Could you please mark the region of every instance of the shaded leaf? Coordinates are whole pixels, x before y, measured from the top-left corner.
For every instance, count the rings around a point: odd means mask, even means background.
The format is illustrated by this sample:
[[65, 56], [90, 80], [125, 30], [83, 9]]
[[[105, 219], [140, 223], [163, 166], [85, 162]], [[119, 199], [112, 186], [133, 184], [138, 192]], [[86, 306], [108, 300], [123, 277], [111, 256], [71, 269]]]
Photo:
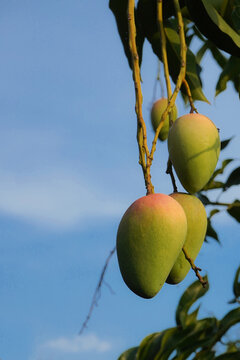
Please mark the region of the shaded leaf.
[[240, 56], [240, 37], [234, 29], [230, 27], [227, 23], [217, 11], [211, 4], [208, 0], [186, 0], [186, 4], [188, 8], [190, 14], [195, 23], [203, 35], [209, 39], [219, 48], [231, 54], [231, 55]]
[[234, 159], [225, 159], [222, 163], [221, 167], [216, 170], [215, 170], [208, 183], [204, 186], [203, 190], [207, 190], [221, 188], [225, 188], [225, 184], [222, 182], [218, 181], [214, 181], [217, 175], [222, 174], [223, 174], [224, 171], [227, 165], [231, 163]]
[[223, 182], [211, 180], [208, 184], [206, 184], [202, 190], [207, 191], [205, 190], [210, 190], [215, 189], [224, 188], [225, 184]]
[[225, 184], [225, 190], [232, 186], [237, 185], [239, 185], [240, 183], [240, 167], [239, 167], [235, 169], [234, 169], [230, 175], [229, 176]]
[[208, 217], [208, 221], [207, 228], [206, 237], [210, 237], [214, 239], [218, 242], [220, 242], [218, 236], [217, 232], [215, 230], [212, 225], [211, 221]]
[[240, 202], [239, 200], [235, 200], [232, 204], [228, 206], [227, 211], [229, 214], [239, 222], [240, 222]]
[[210, 212], [209, 219], [210, 219], [216, 214], [220, 212], [218, 209], [214, 209]]
[[239, 34], [240, 30], [240, 0], [236, 0], [234, 1], [233, 10], [231, 16], [232, 21], [235, 29]]
[[120, 360], [136, 360], [136, 356], [138, 348], [139, 347], [135, 347], [128, 349], [128, 350], [121, 354], [119, 358], [117, 359]]
[[207, 196], [202, 194], [203, 193], [198, 192], [200, 193], [197, 193], [197, 196], [205, 206], [211, 204], [211, 203]]
[[215, 360], [239, 360], [240, 358], [240, 351], [236, 351], [238, 352], [232, 352], [224, 354], [221, 355], [215, 358]]
[[[187, 323], [187, 320], [189, 316], [188, 312], [190, 308], [193, 304], [196, 301], [201, 297], [208, 291], [209, 287], [208, 283], [204, 289], [202, 285], [199, 281], [196, 281], [188, 287], [181, 297], [176, 310], [176, 322], [178, 326], [182, 326], [184, 328]], [[206, 280], [207, 282], [207, 277], [205, 275], [204, 280]]]
[[234, 136], [230, 138], [225, 140], [221, 141], [221, 151], [227, 147], [234, 137]]
[[[165, 26], [165, 30], [167, 41], [168, 60], [169, 64], [169, 70], [172, 78], [175, 83], [179, 74], [180, 64], [180, 43], [179, 36], [177, 30], [177, 25], [175, 20], [168, 20]], [[194, 100], [199, 100], [204, 101], [209, 103], [202, 90], [201, 82], [199, 76], [199, 66], [196, 59], [195, 55], [191, 51], [190, 49], [187, 49], [186, 66], [186, 79], [190, 87], [192, 96]], [[185, 88], [183, 87], [181, 89], [185, 94]]]
[[199, 64], [200, 63], [205, 53], [209, 48], [209, 46], [208, 42], [205, 42], [202, 46], [198, 51], [196, 55], [196, 60]]
[[[160, 60], [162, 60], [161, 45], [161, 40], [157, 22], [156, 7], [156, 0], [139, 0], [137, 9], [140, 18], [144, 36], [147, 38], [151, 45], [154, 52]], [[180, 42], [178, 32], [178, 26], [175, 19], [165, 20], [165, 27], [167, 42], [167, 49], [170, 75], [174, 82], [176, 82], [180, 67]], [[192, 94], [194, 100], [208, 101], [204, 94], [203, 95], [202, 87], [199, 75], [201, 69], [198, 65], [194, 54], [188, 49], [187, 52], [187, 61], [186, 80], [188, 81]], [[186, 95], [185, 88], [182, 85], [181, 92]], [[165, 1], [162, 3], [168, 5], [169, 1]], [[185, 2], [184, 1], [180, 1], [180, 5]]]
[[239, 82], [240, 77], [239, 72], [240, 74], [240, 58], [235, 57], [231, 56], [223, 69], [222, 73], [221, 73], [217, 83], [216, 88], [215, 96], [216, 96], [226, 89], [228, 80], [229, 81], [233, 81], [234, 83], [238, 80]]
[[221, 68], [224, 68], [226, 66], [227, 62], [228, 59], [222, 53], [213, 43], [208, 40], [209, 46], [209, 48], [211, 52], [213, 57], [217, 63]]
[[210, 347], [211, 345], [211, 347], [218, 341], [222, 338], [222, 337], [231, 327], [240, 322], [240, 307], [239, 307], [235, 309], [234, 309], [225, 315], [221, 321], [220, 319], [218, 330], [216, 336], [211, 339]]
[[[132, 64], [131, 55], [129, 47], [128, 30], [128, 20], [127, 16], [128, 0], [110, 0], [109, 3], [109, 7], [113, 13], [115, 17], [119, 34], [124, 48], [125, 54], [127, 58], [130, 68], [132, 68]], [[137, 35], [136, 36], [136, 42], [139, 59], [139, 63], [141, 64], [142, 56], [142, 52], [144, 40], [143, 32], [142, 32], [138, 14], [136, 10], [135, 12], [135, 16], [136, 30]]]
[[234, 280], [233, 287], [233, 291], [236, 298], [240, 297], [240, 265], [239, 268], [237, 270]]

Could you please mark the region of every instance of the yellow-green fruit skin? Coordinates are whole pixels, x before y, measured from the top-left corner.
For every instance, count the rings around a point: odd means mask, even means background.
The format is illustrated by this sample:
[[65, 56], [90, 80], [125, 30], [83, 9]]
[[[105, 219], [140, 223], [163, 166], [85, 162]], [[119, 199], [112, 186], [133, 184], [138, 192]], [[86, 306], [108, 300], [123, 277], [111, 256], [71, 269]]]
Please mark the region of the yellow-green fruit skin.
[[165, 282], [181, 250], [186, 237], [187, 229], [187, 221], [185, 213], [181, 205], [170, 196], [163, 194], [150, 194], [135, 201], [127, 210], [123, 216], [119, 225], [117, 236], [117, 254], [120, 270], [123, 278], [127, 286], [136, 294], [144, 298], [152, 298], [157, 294]]
[[[195, 261], [203, 243], [206, 234], [207, 224], [207, 216], [206, 211], [202, 203], [198, 198], [193, 195], [188, 194], [184, 193], [174, 193], [169, 195], [176, 200], [183, 208], [185, 212], [187, 219], [187, 233], [186, 240], [183, 246], [186, 252], [191, 259]], [[183, 280], [186, 276], [190, 269], [190, 264], [186, 259], [183, 252], [181, 251], [168, 277], [166, 282], [170, 284], [177, 284]]]
[[220, 140], [217, 128], [209, 118], [200, 114], [187, 114], [177, 119], [170, 129], [168, 139], [168, 146], [169, 156], [179, 179], [184, 188], [190, 193], [193, 194], [201, 190], [209, 180], [215, 169], [218, 159], [220, 151]]
[[[156, 131], [157, 128], [160, 122], [162, 116], [166, 108], [167, 108], [168, 102], [167, 98], [163, 98], [159, 99], [153, 104], [151, 112], [151, 120], [154, 131]], [[162, 128], [159, 134], [159, 139], [162, 141], [166, 140], [168, 136], [169, 130], [169, 115], [167, 115]], [[177, 108], [175, 104], [174, 105], [172, 111], [172, 121], [175, 121], [177, 117]]]

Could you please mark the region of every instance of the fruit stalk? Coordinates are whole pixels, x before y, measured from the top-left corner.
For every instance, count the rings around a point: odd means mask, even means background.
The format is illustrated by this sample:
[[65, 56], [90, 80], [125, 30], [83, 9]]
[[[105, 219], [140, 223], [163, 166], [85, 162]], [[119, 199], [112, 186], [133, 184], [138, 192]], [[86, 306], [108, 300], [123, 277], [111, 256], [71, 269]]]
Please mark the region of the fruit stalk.
[[191, 108], [190, 113], [196, 112], [197, 114], [198, 112], [194, 105], [193, 99], [192, 97], [190, 88], [188, 83], [186, 79], [184, 77], [183, 82], [183, 83], [185, 87], [189, 101]]
[[154, 140], [153, 139], [150, 155], [151, 162], [152, 162], [154, 153], [156, 149], [157, 140], [164, 121], [166, 118], [168, 114], [172, 109], [175, 103], [177, 96], [179, 92], [184, 78], [185, 78], [186, 70], [186, 53], [187, 49], [185, 40], [184, 27], [181, 11], [178, 0], [174, 0], [174, 3], [179, 30], [180, 44], [181, 48], [180, 49], [180, 69], [175, 88], [173, 93], [170, 99], [167, 107], [165, 111], [162, 116], [162, 118], [155, 133]]
[[197, 267], [196, 266], [192, 260], [188, 255], [185, 248], [183, 246], [182, 250], [187, 261], [188, 261], [195, 273], [203, 287], [205, 288], [207, 284], [207, 281], [204, 281], [204, 280], [200, 274], [199, 271], [201, 271], [201, 269]]
[[129, 42], [129, 46], [131, 54], [133, 78], [135, 87], [135, 95], [136, 99], [135, 108], [138, 123], [137, 128], [137, 138], [139, 149], [139, 162], [142, 167], [147, 193], [148, 194], [154, 193], [154, 188], [151, 181], [151, 176], [150, 171], [151, 163], [150, 154], [147, 143], [147, 137], [146, 126], [143, 118], [142, 111], [142, 100], [143, 98], [141, 88], [141, 78], [140, 73], [139, 58], [137, 50], [136, 41], [136, 31], [134, 11], [135, 7], [135, 0], [128, 0], [128, 22]]

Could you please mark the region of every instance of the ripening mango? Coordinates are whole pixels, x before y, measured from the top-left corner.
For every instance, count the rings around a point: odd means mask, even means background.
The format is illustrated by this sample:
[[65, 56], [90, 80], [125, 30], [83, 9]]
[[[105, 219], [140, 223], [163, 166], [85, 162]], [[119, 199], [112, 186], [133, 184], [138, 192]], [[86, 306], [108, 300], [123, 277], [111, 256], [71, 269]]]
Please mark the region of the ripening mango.
[[[154, 131], [156, 131], [157, 128], [160, 122], [162, 116], [168, 104], [168, 99], [166, 98], [159, 98], [153, 105], [151, 111], [151, 120]], [[159, 134], [159, 139], [162, 141], [166, 140], [168, 136], [169, 130], [169, 115], [167, 115], [162, 128]], [[172, 121], [175, 121], [177, 117], [177, 108], [175, 104], [174, 105], [172, 109]]]
[[187, 221], [185, 213], [181, 205], [170, 196], [162, 194], [150, 194], [135, 201], [127, 210], [123, 216], [119, 225], [117, 236], [117, 254], [120, 270], [123, 278], [128, 287], [135, 293], [144, 298], [152, 298], [157, 294], [165, 282], [181, 250], [186, 238], [187, 228]]
[[193, 194], [201, 190], [209, 180], [215, 169], [218, 159], [220, 151], [220, 140], [217, 128], [209, 118], [200, 114], [188, 114], [178, 118], [170, 129], [168, 139], [168, 146], [169, 156], [174, 168], [181, 183], [188, 192]]
[[[173, 198], [182, 206], [187, 218], [187, 234], [185, 243], [183, 245], [189, 257], [190, 257], [194, 262], [200, 250], [204, 240], [206, 234], [207, 224], [207, 215], [204, 207], [202, 203], [196, 196], [184, 193], [174, 193], [170, 195]], [[180, 282], [184, 279], [191, 267], [189, 263], [186, 259], [184, 253], [181, 251], [168, 277], [166, 282], [170, 284], [176, 284]]]

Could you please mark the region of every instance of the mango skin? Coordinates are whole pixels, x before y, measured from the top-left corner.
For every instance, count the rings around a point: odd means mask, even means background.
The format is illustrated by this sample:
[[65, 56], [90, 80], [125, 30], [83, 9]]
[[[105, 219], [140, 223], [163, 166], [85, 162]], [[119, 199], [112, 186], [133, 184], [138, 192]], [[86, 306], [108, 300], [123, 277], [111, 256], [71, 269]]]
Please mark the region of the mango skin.
[[136, 294], [144, 298], [152, 298], [157, 294], [165, 282], [181, 250], [186, 237], [187, 229], [187, 221], [185, 213], [182, 207], [170, 196], [163, 194], [150, 194], [135, 201], [127, 210], [123, 216], [119, 225], [117, 236], [117, 254], [120, 270], [123, 278], [127, 286]]
[[[151, 111], [151, 122], [154, 130], [155, 132], [159, 124], [164, 111], [167, 107], [168, 103], [168, 99], [166, 98], [159, 98], [153, 105]], [[169, 131], [169, 115], [167, 115], [162, 128], [159, 134], [159, 138], [161, 141], [165, 141], [167, 139]], [[174, 105], [172, 111], [172, 120], [175, 121], [177, 117], [177, 108], [175, 104]]]
[[[183, 208], [185, 212], [187, 219], [187, 233], [186, 240], [183, 246], [184, 246], [189, 257], [190, 257], [194, 262], [201, 248], [206, 234], [207, 226], [207, 216], [206, 211], [202, 203], [198, 198], [193, 195], [188, 194], [184, 193], [174, 193], [169, 195], [176, 200]], [[177, 284], [185, 278], [191, 267], [189, 263], [186, 259], [183, 252], [181, 251], [168, 277], [166, 282], [170, 284]]]
[[201, 190], [209, 180], [215, 169], [218, 159], [220, 151], [220, 140], [217, 128], [211, 120], [205, 116], [200, 114], [187, 114], [177, 119], [170, 129], [168, 139], [168, 146], [169, 156], [178, 177], [185, 190], [192, 194]]

